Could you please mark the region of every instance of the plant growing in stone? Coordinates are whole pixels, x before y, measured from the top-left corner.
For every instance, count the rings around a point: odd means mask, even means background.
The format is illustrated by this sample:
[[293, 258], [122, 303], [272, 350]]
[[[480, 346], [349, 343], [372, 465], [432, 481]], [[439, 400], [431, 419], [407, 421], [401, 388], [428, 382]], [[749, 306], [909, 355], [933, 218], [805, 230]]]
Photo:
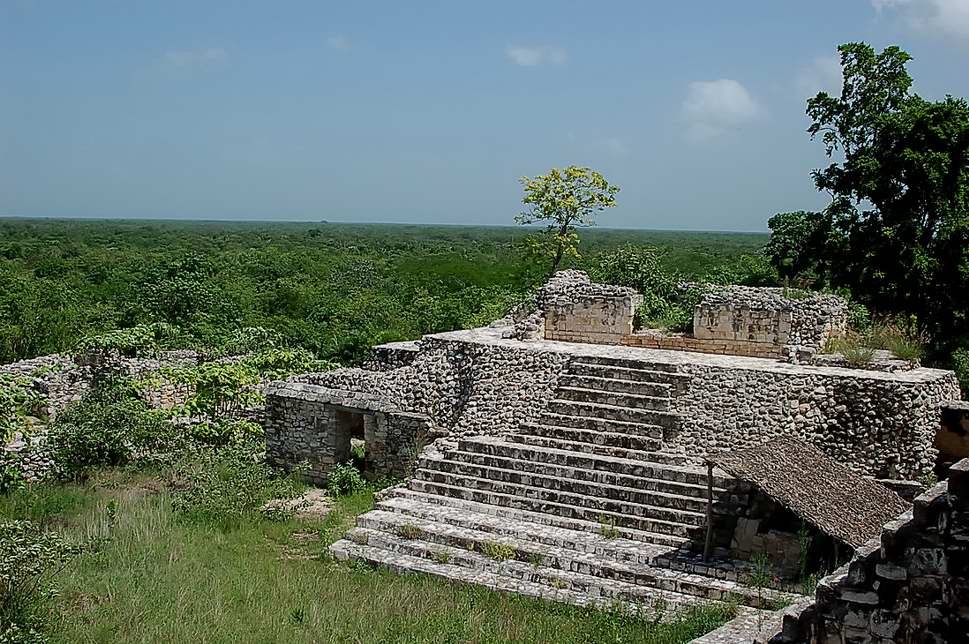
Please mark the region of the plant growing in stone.
[[563, 169], [552, 168], [549, 173], [531, 178], [523, 176], [520, 180], [525, 194], [522, 201], [527, 209], [515, 218], [519, 224], [526, 225], [537, 223], [546, 224], [545, 230], [529, 237], [525, 243], [530, 255], [541, 261], [550, 262], [549, 273], [554, 273], [565, 257], [579, 258], [577, 228], [594, 225], [596, 215], [607, 208], [615, 206], [618, 187], [610, 184], [600, 173], [585, 167], [569, 166]]
[[421, 536], [422, 532], [418, 526], [409, 523], [405, 523], [398, 526], [396, 530], [397, 535], [402, 538], [408, 540], [413, 540], [417, 539]]
[[435, 562], [439, 564], [445, 565], [449, 563], [451, 558], [448, 552], [444, 550], [438, 550], [434, 552], [433, 558]]
[[616, 519], [613, 517], [607, 517], [603, 514], [599, 514], [599, 531], [600, 535], [607, 539], [614, 539], [619, 537], [619, 530], [616, 524]]
[[514, 546], [494, 541], [486, 541], [481, 544], [481, 549], [483, 554], [496, 561], [501, 562], [516, 558], [517, 551]]

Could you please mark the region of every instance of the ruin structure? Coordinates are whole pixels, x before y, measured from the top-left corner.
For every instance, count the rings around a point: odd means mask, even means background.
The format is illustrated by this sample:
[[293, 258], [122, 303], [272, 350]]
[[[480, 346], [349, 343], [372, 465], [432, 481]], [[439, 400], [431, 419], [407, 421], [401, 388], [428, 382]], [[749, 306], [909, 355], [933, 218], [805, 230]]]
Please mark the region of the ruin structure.
[[[777, 475], [737, 477], [703, 462], [776, 440], [795, 440], [847, 478], [830, 487], [847, 496], [853, 486], [874, 491], [862, 506], [870, 524], [901, 512], [909, 504], [874, 480], [889, 481], [896, 490], [922, 489], [914, 482], [936, 466], [940, 415], [960, 397], [954, 373], [897, 361], [858, 370], [819, 354], [827, 339], [845, 332], [847, 307], [841, 298], [771, 289], [723, 288], [704, 293], [695, 310], [693, 334], [671, 334], [635, 328], [641, 296], [631, 289], [592, 283], [583, 273], [560, 271], [515, 313], [487, 327], [428, 335], [419, 341], [379, 346], [364, 367], [309, 374], [269, 385], [265, 424], [268, 459], [281, 467], [307, 467], [312, 479], [322, 484], [333, 466], [346, 458], [353, 436], [364, 440], [366, 474], [408, 479], [387, 491], [331, 551], [335, 555], [578, 604], [653, 606], [658, 600], [671, 609], [700, 601], [736, 599], [745, 606], [725, 641], [751, 641], [750, 616], [773, 602], [807, 602], [791, 584], [773, 583], [766, 589], [753, 587], [751, 553], [737, 552], [735, 531], [703, 548], [710, 517], [750, 515], [752, 495], [777, 486]], [[858, 544], [818, 517], [834, 517], [853, 508], [825, 508], [817, 516], [795, 503], [792, 510], [844, 542], [846, 558]]]

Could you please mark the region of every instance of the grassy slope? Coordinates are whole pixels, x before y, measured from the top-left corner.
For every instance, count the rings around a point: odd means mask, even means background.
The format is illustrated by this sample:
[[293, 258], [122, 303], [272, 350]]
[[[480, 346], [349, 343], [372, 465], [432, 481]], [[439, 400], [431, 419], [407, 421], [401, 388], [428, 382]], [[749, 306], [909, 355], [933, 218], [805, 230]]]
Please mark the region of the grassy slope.
[[109, 541], [99, 554], [85, 556], [70, 566], [58, 580], [61, 596], [53, 611], [52, 635], [57, 642], [550, 642], [685, 642], [719, 624], [725, 617], [720, 610], [702, 609], [686, 620], [666, 625], [503, 594], [425, 576], [401, 576], [357, 565], [340, 564], [324, 557], [325, 547], [343, 533], [356, 514], [369, 508], [373, 501], [369, 493], [341, 499], [336, 510], [322, 523], [252, 521], [229, 533], [174, 520], [165, 488], [149, 478], [112, 474], [84, 486], [42, 487], [31, 495], [19, 494], [0, 499], [0, 517], [30, 517], [78, 534], [102, 534], [108, 502], [115, 502], [118, 516]]

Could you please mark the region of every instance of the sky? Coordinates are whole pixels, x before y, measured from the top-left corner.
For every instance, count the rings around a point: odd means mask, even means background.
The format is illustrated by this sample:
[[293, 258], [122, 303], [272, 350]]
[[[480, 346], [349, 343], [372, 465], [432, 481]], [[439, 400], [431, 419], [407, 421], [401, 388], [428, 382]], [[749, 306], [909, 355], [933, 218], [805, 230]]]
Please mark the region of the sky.
[[521, 209], [519, 177], [573, 164], [594, 167], [621, 188], [617, 206], [601, 215], [600, 226], [623, 228], [760, 231], [775, 212], [821, 208], [828, 198], [814, 189], [809, 171], [826, 163], [821, 143], [806, 135], [805, 99], [820, 90], [839, 90], [838, 43], [863, 40], [878, 48], [896, 44], [910, 52], [916, 92], [928, 98], [969, 94], [969, 0], [658, 1], [396, 2], [109, 0], [0, 0], [0, 216], [286, 220], [510, 225]]

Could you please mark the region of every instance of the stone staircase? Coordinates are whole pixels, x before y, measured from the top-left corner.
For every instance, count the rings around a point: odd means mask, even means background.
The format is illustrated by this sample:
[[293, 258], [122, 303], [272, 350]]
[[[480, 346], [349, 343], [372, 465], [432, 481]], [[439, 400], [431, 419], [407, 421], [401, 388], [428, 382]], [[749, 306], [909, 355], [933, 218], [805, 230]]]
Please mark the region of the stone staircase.
[[[681, 456], [663, 451], [663, 443], [678, 431], [681, 419], [672, 410], [672, 399], [690, 386], [688, 376], [674, 372], [674, 367], [627, 360], [583, 357], [574, 360], [537, 422], [523, 424], [518, 433], [502, 437], [473, 437], [450, 442], [422, 457], [413, 478], [406, 485], [391, 489], [330, 551], [338, 558], [363, 560], [401, 570], [417, 571], [509, 591], [578, 604], [673, 609], [701, 601], [733, 599], [753, 607], [784, 595], [745, 587], [736, 573], [681, 556], [688, 541], [702, 537], [706, 522], [707, 472]], [[721, 493], [730, 482], [721, 474], [714, 474], [714, 493]]]

